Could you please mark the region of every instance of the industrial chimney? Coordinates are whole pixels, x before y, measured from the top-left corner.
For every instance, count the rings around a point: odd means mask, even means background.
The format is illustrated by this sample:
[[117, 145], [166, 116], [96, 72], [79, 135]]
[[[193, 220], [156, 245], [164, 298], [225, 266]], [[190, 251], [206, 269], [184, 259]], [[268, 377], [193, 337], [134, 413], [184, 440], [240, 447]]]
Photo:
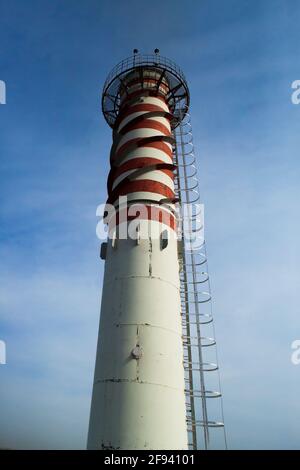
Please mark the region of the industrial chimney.
[[[140, 55], [135, 48], [133, 56], [119, 63], [109, 75], [104, 85], [102, 100], [102, 109], [105, 119], [113, 130], [113, 140], [110, 155], [111, 169], [108, 178], [108, 195], [106, 215], [109, 236], [101, 248], [101, 258], [105, 260], [105, 267], [99, 332], [88, 438], [88, 449], [175, 449], [197, 448], [196, 426], [200, 424], [204, 429], [205, 442], [208, 443], [208, 427], [223, 423], [207, 421], [206, 398], [221, 395], [206, 390], [202, 374], [208, 368], [201, 354], [201, 346], [211, 346], [215, 344], [211, 337], [199, 336], [199, 328], [194, 327], [211, 323], [211, 315], [196, 310], [187, 290], [191, 271], [186, 271], [187, 262], [182, 241], [178, 241], [177, 228], [176, 205], [188, 187], [180, 188], [179, 158], [183, 156], [176, 147], [176, 129], [183, 125], [189, 106], [189, 91], [183, 72], [171, 61], [160, 56], [157, 48], [152, 55]], [[197, 397], [193, 367], [195, 354], [193, 347], [197, 348], [201, 387], [198, 396], [202, 401], [203, 419], [197, 417], [195, 401]], [[192, 343], [194, 333], [197, 337], [196, 345]], [[207, 260], [200, 256], [202, 265]], [[202, 274], [202, 283], [208, 279]], [[184, 138], [181, 132], [182, 144], [184, 148]], [[194, 265], [200, 265], [194, 257]], [[211, 299], [205, 296], [205, 303]]]

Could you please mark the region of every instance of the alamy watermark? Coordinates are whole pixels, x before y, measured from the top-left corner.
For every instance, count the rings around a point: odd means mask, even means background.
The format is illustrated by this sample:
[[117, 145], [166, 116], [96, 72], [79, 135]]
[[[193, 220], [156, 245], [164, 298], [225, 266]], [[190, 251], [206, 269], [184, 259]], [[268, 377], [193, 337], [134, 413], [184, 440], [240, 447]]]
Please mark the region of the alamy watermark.
[[0, 80], [0, 105], [2, 105], [6, 104], [6, 83], [2, 80]]
[[113, 239], [147, 239], [151, 238], [153, 240], [162, 238], [162, 233], [168, 231], [168, 238], [174, 237], [178, 240], [184, 239], [186, 249], [191, 251], [199, 249], [204, 244], [204, 205], [199, 203], [187, 204], [169, 203], [152, 203], [131, 202], [127, 200], [127, 196], [120, 196], [116, 204], [101, 204], [97, 207], [96, 216], [101, 218], [96, 227], [96, 235], [100, 240]]
[[5, 365], [6, 363], [6, 343], [2, 340], [0, 340], [0, 365]]
[[291, 355], [291, 362], [295, 365], [300, 365], [300, 341], [299, 339], [292, 341], [291, 348], [294, 350]]
[[[6, 345], [5, 341], [1, 340], [0, 341], [0, 365], [5, 365], [6, 363]], [[0, 80], [0, 105], [5, 105], [6, 103], [6, 83], [2, 80]]]
[[294, 91], [291, 96], [291, 100], [293, 104], [298, 105], [300, 104], [300, 80], [296, 80], [292, 82], [291, 87]]

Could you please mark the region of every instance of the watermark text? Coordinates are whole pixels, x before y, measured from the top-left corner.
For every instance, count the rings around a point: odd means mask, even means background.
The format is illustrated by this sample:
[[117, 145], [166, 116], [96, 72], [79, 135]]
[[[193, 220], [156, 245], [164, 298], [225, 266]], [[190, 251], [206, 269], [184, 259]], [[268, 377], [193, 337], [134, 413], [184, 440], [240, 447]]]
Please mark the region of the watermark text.
[[291, 100], [293, 104], [298, 105], [300, 104], [300, 80], [296, 80], [291, 84], [291, 88], [296, 91], [294, 91], [291, 96]]
[[0, 80], [0, 105], [2, 105], [6, 104], [6, 83], [2, 80]]
[[0, 365], [5, 365], [6, 363], [6, 343], [2, 340], [0, 340]]
[[97, 237], [101, 240], [118, 238], [119, 240], [130, 239], [134, 240], [141, 239], [160, 239], [162, 235], [167, 229], [169, 233], [168, 237], [175, 237], [178, 241], [184, 238], [186, 250], [194, 250], [200, 248], [204, 242], [204, 205], [199, 203], [187, 204], [153, 203], [129, 202], [126, 196], [120, 196], [116, 206], [108, 203], [98, 205], [96, 212], [96, 216], [100, 218], [96, 228]]
[[291, 345], [291, 348], [294, 350], [291, 356], [291, 362], [295, 365], [299, 365], [300, 363], [300, 340], [298, 339], [299, 340], [294, 340]]

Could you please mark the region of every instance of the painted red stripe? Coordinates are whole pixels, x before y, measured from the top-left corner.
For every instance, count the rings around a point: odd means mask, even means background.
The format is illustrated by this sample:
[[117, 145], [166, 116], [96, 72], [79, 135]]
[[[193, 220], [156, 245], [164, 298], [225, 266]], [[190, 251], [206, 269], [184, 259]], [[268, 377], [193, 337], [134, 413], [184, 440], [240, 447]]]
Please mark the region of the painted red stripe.
[[[150, 120], [156, 122], [160, 122], [156, 120], [158, 118], [162, 118], [166, 119], [169, 124], [173, 118], [171, 114], [165, 111], [154, 111], [150, 112], [144, 113], [134, 117], [122, 127], [122, 126], [117, 130], [117, 134], [123, 135], [127, 133], [128, 131], [132, 130], [133, 126], [146, 120]], [[168, 130], [169, 132], [169, 127], [166, 126]]]
[[155, 97], [162, 100], [162, 101], [166, 102], [165, 97], [165, 95], [159, 90], [148, 88], [141, 88], [141, 89], [128, 93], [124, 98], [126, 102], [127, 99], [131, 99], [135, 97], [140, 96], [142, 95]]
[[[162, 168], [157, 168], [157, 170], [165, 174], [172, 180], [174, 180], [174, 174], [172, 170]], [[107, 188], [109, 194], [112, 190], [112, 187], [115, 180], [115, 178], [112, 178], [112, 185], [110, 179], [108, 179]], [[115, 188], [116, 190], [118, 186], [124, 182], [127, 177], [126, 177], [118, 183]], [[134, 178], [134, 174], [133, 173], [128, 176], [128, 180], [131, 180], [131, 178]], [[153, 170], [148, 170], [151, 171], [155, 171], [155, 169], [151, 169]], [[153, 178], [152, 181], [155, 181]], [[139, 168], [135, 169], [138, 170]]]
[[129, 107], [128, 107], [121, 112], [119, 114], [116, 120], [115, 124], [115, 128], [118, 128], [120, 125], [122, 120], [134, 113], [143, 111], [147, 112], [156, 111], [168, 112], [165, 109], [157, 105], [149, 104], [144, 104], [140, 103], [142, 104], [135, 104]]
[[[171, 213], [161, 208], [151, 205], [135, 204], [128, 207], [117, 212], [108, 222], [109, 230], [111, 230], [117, 226], [121, 223], [128, 222], [138, 219], [139, 220], [149, 220], [158, 222], [163, 223], [169, 227], [174, 230], [176, 229], [176, 221], [175, 216]], [[129, 210], [131, 214], [134, 213], [134, 215], [128, 215]]]
[[[144, 76], [143, 78], [143, 82], [142, 82], [140, 77], [137, 77], [133, 79], [128, 82], [126, 82], [126, 85], [129, 87], [138, 83], [143, 83], [148, 82], [157, 84], [160, 80], [160, 77], [157, 78]], [[161, 80], [161, 85], [163, 85], [166, 87], [168, 87], [168, 85], [165, 78], [163, 78], [162, 82]]]
[[159, 82], [152, 80], [148, 79], [143, 82], [143, 85], [141, 81], [137, 82], [134, 84], [129, 84], [127, 90], [123, 89], [121, 90], [121, 94], [124, 95], [127, 93], [128, 95], [134, 91], [129, 91], [134, 87], [140, 87], [135, 90], [137, 91], [138, 89], [159, 91], [161, 91], [166, 94], [169, 92], [169, 87], [166, 85], [162, 83], [159, 86], [158, 90], [157, 89], [157, 83]]
[[144, 129], [142, 128], [149, 129], [153, 129], [157, 130], [161, 132], [165, 135], [169, 136], [171, 135], [171, 131], [164, 125], [163, 124], [152, 119], [144, 119], [139, 122], [133, 123], [134, 124], [128, 123], [125, 127], [127, 128], [125, 129], [124, 134], [122, 129], [122, 134], [125, 135], [127, 132], [138, 129]]
[[126, 177], [119, 186], [109, 194], [109, 197], [107, 203], [113, 203], [119, 196], [128, 194], [136, 192], [150, 192], [159, 194], [167, 198], [174, 198], [174, 192], [166, 185], [162, 183], [155, 181], [149, 180], [145, 180], [129, 181]]
[[124, 101], [121, 103], [120, 108], [121, 110], [126, 103], [127, 105], [127, 101], [139, 96], [152, 97], [159, 99], [165, 103], [166, 103], [165, 97], [154, 90], [146, 89], [143, 89], [130, 93], [126, 96], [125, 97]]
[[[169, 88], [162, 84], [161, 83], [158, 89], [155, 83], [152, 85], [151, 83], [147, 84], [145, 82], [143, 87], [141, 83], [138, 87], [138, 84], [130, 86], [127, 90], [122, 90], [121, 93], [121, 98], [125, 100], [128, 95], [128, 97], [139, 91], [150, 91], [156, 93], [160, 93], [162, 96], [166, 96], [169, 92]], [[135, 89], [131, 88], [135, 87]]]
[[[168, 146], [168, 145], [161, 141], [159, 143], [158, 141], [156, 142], [152, 141], [154, 142], [145, 143], [142, 145], [140, 145], [140, 148], [151, 148], [159, 150], [163, 152], [172, 160], [172, 151]], [[115, 158], [114, 154], [113, 154], [110, 162], [112, 166], [114, 164], [114, 160]], [[128, 153], [130, 156], [130, 151]], [[135, 150], [135, 149], [136, 148], [132, 149]]]
[[[116, 178], [125, 172], [134, 169], [142, 168], [147, 166], [151, 166], [156, 164], [161, 165], [166, 165], [166, 168], [171, 166], [174, 167], [171, 161], [168, 163], [156, 158], [144, 157], [138, 157], [133, 159], [126, 162], [119, 167], [117, 167], [114, 176]], [[162, 168], [160, 167], [160, 169], [164, 169]], [[168, 170], [171, 171], [173, 170]]]
[[[143, 144], [144, 138], [137, 138], [135, 139], [131, 139], [121, 146], [115, 154], [115, 158], [118, 159], [120, 155], [121, 155], [132, 146], [136, 143], [136, 147], [149, 147], [158, 148], [166, 153], [171, 157], [172, 157], [172, 151], [165, 142], [160, 141], [156, 142], [144, 142]], [[159, 138], [161, 136], [154, 136], [152, 137], [157, 137]], [[140, 146], [139, 144], [140, 141]], [[155, 145], [160, 145], [158, 146]]]
[[170, 148], [165, 142], [161, 141], [160, 142], [158, 141], [159, 142], [154, 142], [144, 143], [141, 147], [141, 148], [145, 147], [149, 148], [154, 148], [162, 151], [168, 155], [171, 159], [173, 156], [172, 149], [170, 149]]
[[[137, 158], [129, 161], [119, 167], [115, 168], [111, 168], [108, 178], [107, 183], [108, 194], [112, 191], [112, 187], [115, 180], [121, 175], [130, 170], [138, 170], [141, 168], [146, 168], [154, 165], [157, 167], [148, 171], [153, 171], [158, 170], [165, 174], [173, 180], [174, 180], [174, 172], [175, 166], [171, 163], [167, 163], [157, 159], [153, 158]], [[123, 183], [121, 180], [119, 184]], [[130, 175], [128, 178], [132, 177]]]

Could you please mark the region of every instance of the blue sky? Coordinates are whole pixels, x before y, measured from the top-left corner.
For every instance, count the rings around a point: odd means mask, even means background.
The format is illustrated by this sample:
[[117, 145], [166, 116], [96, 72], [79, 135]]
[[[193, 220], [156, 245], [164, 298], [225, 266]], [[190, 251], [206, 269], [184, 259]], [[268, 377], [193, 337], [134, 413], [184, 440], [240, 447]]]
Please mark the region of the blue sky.
[[0, 107], [0, 339], [7, 343], [7, 365], [0, 365], [0, 447], [23, 448], [85, 448], [98, 326], [103, 266], [99, 258], [99, 241], [96, 236], [96, 206], [105, 200], [111, 132], [101, 116], [100, 101], [102, 85], [109, 70], [136, 47], [146, 53], [159, 46], [162, 55], [175, 60], [185, 71], [191, 90], [191, 111], [203, 201], [205, 205], [206, 234], [224, 398], [225, 417], [230, 448], [300, 448], [300, 367], [291, 363], [291, 342], [300, 338], [299, 303], [299, 180], [300, 106], [291, 104], [291, 83], [300, 78], [299, 53], [300, 4], [295, 0], [192, 0], [163, 2], [75, 0], [0, 0], [0, 79], [7, 83], [7, 104]]

